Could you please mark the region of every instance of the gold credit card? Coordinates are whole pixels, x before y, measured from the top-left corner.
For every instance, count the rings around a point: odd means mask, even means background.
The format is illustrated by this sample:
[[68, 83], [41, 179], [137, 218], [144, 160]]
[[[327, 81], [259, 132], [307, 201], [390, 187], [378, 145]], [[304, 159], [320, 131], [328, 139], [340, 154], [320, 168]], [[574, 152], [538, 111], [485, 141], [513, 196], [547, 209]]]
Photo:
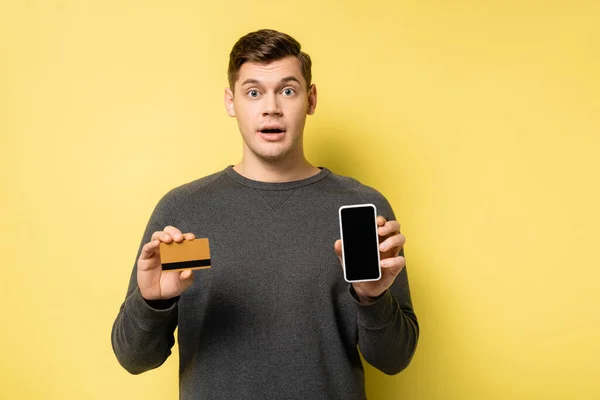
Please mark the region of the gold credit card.
[[185, 240], [180, 243], [172, 242], [168, 244], [161, 242], [159, 246], [163, 271], [180, 271], [186, 269], [205, 269], [211, 267], [209, 243], [208, 238], [200, 238], [193, 240]]

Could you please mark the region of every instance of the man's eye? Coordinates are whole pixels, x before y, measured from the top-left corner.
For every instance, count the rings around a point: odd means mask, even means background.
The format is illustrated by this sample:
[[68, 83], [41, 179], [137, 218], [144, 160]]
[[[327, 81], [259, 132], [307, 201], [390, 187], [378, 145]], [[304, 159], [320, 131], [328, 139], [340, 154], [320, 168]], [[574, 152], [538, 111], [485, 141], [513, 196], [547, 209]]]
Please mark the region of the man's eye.
[[295, 90], [291, 88], [285, 88], [283, 92], [285, 96], [290, 96], [294, 94], [295, 92]]
[[259, 93], [257, 90], [252, 90], [248, 92], [248, 94], [250, 97], [254, 98], [258, 97]]

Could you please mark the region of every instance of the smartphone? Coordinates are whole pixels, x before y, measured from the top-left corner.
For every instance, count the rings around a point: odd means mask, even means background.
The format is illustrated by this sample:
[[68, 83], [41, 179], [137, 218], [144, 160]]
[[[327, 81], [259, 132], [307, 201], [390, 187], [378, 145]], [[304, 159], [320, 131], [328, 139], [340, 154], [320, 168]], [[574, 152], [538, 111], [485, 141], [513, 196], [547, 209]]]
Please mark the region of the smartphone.
[[377, 213], [375, 205], [371, 204], [344, 205], [339, 208], [340, 231], [342, 244], [342, 254], [344, 277], [347, 282], [375, 281], [381, 279], [381, 273], [379, 243], [379, 239], [377, 231]]

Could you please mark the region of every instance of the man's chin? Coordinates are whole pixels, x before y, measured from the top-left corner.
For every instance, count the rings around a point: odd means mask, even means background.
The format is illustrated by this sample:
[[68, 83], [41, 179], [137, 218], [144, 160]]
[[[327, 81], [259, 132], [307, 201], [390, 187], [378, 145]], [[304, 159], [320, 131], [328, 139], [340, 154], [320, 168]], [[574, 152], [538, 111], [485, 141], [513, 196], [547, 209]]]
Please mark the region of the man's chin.
[[287, 153], [284, 153], [280, 154], [261, 155], [257, 155], [262, 161], [273, 164], [273, 163], [277, 163], [287, 158], [288, 154]]
[[281, 161], [284, 160], [289, 157], [290, 153], [292, 152], [291, 149], [289, 150], [284, 150], [280, 152], [257, 152], [253, 151], [254, 155], [261, 160], [268, 163], [276, 163]]

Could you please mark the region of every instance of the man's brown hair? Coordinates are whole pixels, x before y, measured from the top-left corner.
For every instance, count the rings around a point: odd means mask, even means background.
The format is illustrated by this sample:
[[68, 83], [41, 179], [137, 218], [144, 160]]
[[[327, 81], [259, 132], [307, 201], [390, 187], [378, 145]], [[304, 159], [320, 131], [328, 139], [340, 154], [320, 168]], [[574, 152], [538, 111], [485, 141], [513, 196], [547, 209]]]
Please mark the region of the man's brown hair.
[[311, 73], [311, 67], [312, 63], [309, 55], [301, 51], [301, 46], [299, 42], [290, 36], [284, 33], [269, 29], [262, 29], [248, 34], [240, 38], [233, 47], [230, 54], [228, 70], [228, 77], [230, 88], [234, 92], [234, 85], [238, 78], [238, 73], [242, 65], [246, 62], [250, 62], [264, 64], [281, 59], [288, 56], [295, 56], [300, 62], [303, 75], [307, 84], [307, 89], [310, 87], [312, 78]]

